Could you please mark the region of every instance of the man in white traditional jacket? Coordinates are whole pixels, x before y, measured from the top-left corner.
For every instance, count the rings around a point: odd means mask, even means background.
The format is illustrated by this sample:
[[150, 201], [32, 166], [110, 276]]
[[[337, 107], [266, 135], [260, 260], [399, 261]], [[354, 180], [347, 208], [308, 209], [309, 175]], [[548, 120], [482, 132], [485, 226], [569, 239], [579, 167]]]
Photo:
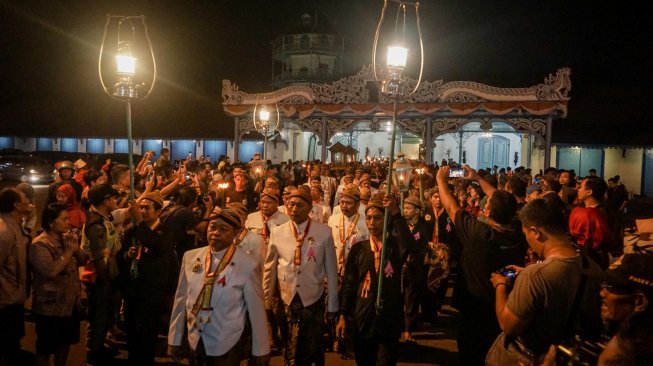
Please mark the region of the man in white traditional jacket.
[[338, 205], [339, 205], [339, 201], [343, 190], [344, 190], [346, 186], [353, 183], [354, 175], [353, 173], [346, 173], [344, 177], [342, 179], [342, 183], [337, 187], [335, 195], [334, 204], [333, 202], [334, 207]]
[[252, 356], [256, 365], [268, 365], [270, 351], [260, 270], [258, 262], [239, 248], [236, 242], [237, 236], [241, 229], [241, 221], [234, 209], [227, 208], [221, 211], [217, 210], [212, 214], [207, 231], [208, 246], [186, 252], [183, 259], [171, 317], [168, 339], [168, 353], [176, 362], [180, 361], [182, 339], [186, 329], [191, 351], [192, 364], [203, 365], [239, 365], [245, 346], [241, 339], [248, 316], [252, 330]]
[[245, 223], [245, 227], [248, 231], [260, 236], [265, 241], [266, 245], [265, 254], [267, 251], [267, 243], [272, 229], [290, 220], [288, 216], [278, 210], [280, 202], [280, 197], [277, 190], [267, 188], [263, 190], [260, 196], [259, 205], [260, 210], [252, 213], [248, 215]]
[[341, 211], [331, 216], [328, 222], [330, 228], [331, 228], [338, 260], [338, 271], [342, 277], [347, 256], [353, 245], [361, 241], [369, 239], [369, 232], [365, 223], [364, 216], [359, 212], [360, 204], [360, 191], [357, 185], [351, 184], [346, 186], [341, 195], [339, 207]]
[[311, 187], [311, 193], [313, 201], [313, 204], [318, 206], [321, 208], [322, 212], [323, 223], [327, 223], [331, 215], [331, 207], [323, 199], [323, 195], [322, 186], [319, 185]]
[[296, 188], [295, 186], [286, 186], [283, 191], [281, 204], [279, 205], [277, 209], [282, 213], [286, 215], [288, 215], [286, 207], [286, 205], [290, 196], [290, 192]]
[[[280, 205], [281, 200], [277, 190], [265, 188], [261, 194], [259, 202], [260, 210], [248, 215], [245, 223], [245, 227], [251, 234], [260, 238], [264, 243], [264, 248], [263, 257], [260, 262], [264, 263], [267, 247], [271, 231], [276, 227], [289, 221], [290, 219], [286, 214], [282, 212], [277, 208], [286, 206]], [[287, 337], [287, 329], [284, 327], [285, 323], [285, 316], [283, 306], [278, 299], [278, 290], [275, 296], [271, 296], [274, 300], [270, 307], [267, 315], [271, 331], [273, 350], [278, 350], [282, 349]]]
[[331, 205], [332, 198], [334, 198], [335, 193], [337, 186], [335, 177], [331, 176], [329, 164], [323, 163], [320, 169], [321, 178], [320, 176], [320, 184], [322, 188], [323, 192], [323, 200], [329, 205]]
[[[324, 353], [323, 340], [325, 312], [325, 303], [324, 296], [328, 295], [328, 318], [336, 318], [338, 309], [338, 282], [336, 256], [330, 227], [308, 219], [313, 204], [309, 186], [301, 186], [290, 192], [287, 208], [291, 220], [273, 229], [270, 237], [264, 271], [263, 284], [266, 297], [266, 306], [270, 306], [275, 290], [275, 286], [279, 285], [280, 295], [284, 305], [289, 328], [289, 338], [284, 350], [285, 365], [324, 365]], [[325, 278], [328, 287], [325, 293]]]

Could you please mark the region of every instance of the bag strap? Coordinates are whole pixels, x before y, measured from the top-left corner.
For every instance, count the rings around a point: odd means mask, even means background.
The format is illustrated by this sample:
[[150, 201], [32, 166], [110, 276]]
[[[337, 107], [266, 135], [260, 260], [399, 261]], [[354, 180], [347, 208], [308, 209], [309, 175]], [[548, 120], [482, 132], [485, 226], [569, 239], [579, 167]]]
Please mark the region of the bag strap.
[[564, 339], [567, 340], [571, 339], [574, 329], [574, 323], [576, 319], [582, 298], [587, 282], [588, 277], [587, 272], [589, 268], [589, 262], [583, 253], [578, 253], [581, 257], [582, 262], [582, 266], [581, 275], [579, 283], [574, 299], [571, 310], [568, 317], [564, 327]]

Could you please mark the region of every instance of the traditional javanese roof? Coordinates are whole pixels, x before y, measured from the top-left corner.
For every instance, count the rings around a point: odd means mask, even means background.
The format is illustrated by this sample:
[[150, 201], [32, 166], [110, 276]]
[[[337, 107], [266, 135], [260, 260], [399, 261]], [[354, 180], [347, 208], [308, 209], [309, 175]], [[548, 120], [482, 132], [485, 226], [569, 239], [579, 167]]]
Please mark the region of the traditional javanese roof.
[[[566, 117], [571, 85], [569, 68], [563, 68], [544, 79], [544, 83], [524, 88], [500, 88], [469, 81], [456, 81], [443, 83], [443, 81], [424, 81], [412, 96], [400, 100], [398, 108], [398, 116], [418, 113], [423, 115], [446, 114], [454, 116], [469, 116], [478, 111], [485, 111], [496, 116], [525, 113], [535, 116], [546, 116], [554, 114], [560, 117]], [[372, 67], [367, 66], [354, 76], [347, 77], [331, 83], [319, 84], [315, 83], [310, 86], [290, 86], [269, 93], [251, 94], [241, 91], [236, 84], [228, 80], [223, 81], [222, 97], [224, 110], [227, 115], [235, 117], [247, 117], [257, 103], [276, 103], [285, 117], [303, 119], [313, 116], [344, 116], [348, 115], [369, 116], [380, 113], [391, 113], [393, 109], [391, 101], [370, 85], [375, 80]], [[416, 84], [415, 80], [409, 79], [407, 83], [409, 88]]]
[[[416, 134], [427, 141], [434, 141], [438, 135], [457, 131], [469, 122], [480, 122], [482, 130], [490, 130], [494, 122], [508, 123], [516, 132], [533, 134], [542, 146], [546, 141], [546, 121], [566, 116], [571, 84], [569, 68], [562, 68], [545, 78], [543, 83], [529, 87], [519, 88], [502, 88], [466, 81], [443, 82], [442, 80], [421, 82], [415, 92], [399, 100], [397, 106], [397, 123], [405, 130]], [[252, 94], [241, 91], [237, 85], [228, 80], [223, 81], [222, 98], [225, 115], [237, 118], [236, 130], [239, 138], [255, 129], [252, 119], [253, 110], [257, 104], [276, 104], [284, 122], [292, 122], [303, 130], [315, 133], [319, 143], [326, 143], [338, 132], [349, 131], [363, 121], [369, 125], [368, 130], [375, 132], [379, 130], [382, 119], [386, 119], [394, 113], [394, 102], [378, 90], [373, 68], [368, 65], [356, 74], [330, 83], [314, 83], [309, 86], [290, 86], [268, 93]], [[405, 82], [410, 91], [418, 82], [408, 78]]]

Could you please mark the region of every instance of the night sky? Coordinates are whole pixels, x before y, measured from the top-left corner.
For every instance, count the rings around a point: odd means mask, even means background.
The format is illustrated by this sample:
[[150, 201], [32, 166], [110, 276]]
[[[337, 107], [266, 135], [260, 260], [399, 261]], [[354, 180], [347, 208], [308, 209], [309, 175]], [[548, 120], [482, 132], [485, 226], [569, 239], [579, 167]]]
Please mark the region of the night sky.
[[[303, 12], [315, 6], [326, 15], [332, 25], [345, 39], [344, 75], [352, 74], [371, 61], [373, 35], [382, 4], [382, 0], [316, 1], [283, 0], [201, 1], [28, 1], [0, 1], [0, 86], [3, 96], [0, 106], [3, 117], [1, 134], [26, 134], [24, 124], [12, 126], [16, 120], [43, 126], [48, 114], [43, 111], [35, 117], [24, 111], [35, 105], [66, 105], [66, 113], [57, 111], [52, 119], [91, 126], [99, 125], [121, 114], [122, 107], [106, 100], [104, 115], [96, 118], [89, 101], [104, 98], [97, 76], [97, 60], [106, 14], [145, 14], [158, 65], [159, 83], [144, 110], [156, 111], [166, 107], [169, 100], [188, 100], [204, 105], [213, 116], [197, 117], [204, 122], [188, 126], [192, 129], [214, 119], [219, 124], [229, 120], [220, 110], [221, 81], [226, 78], [235, 82], [248, 92], [271, 91], [271, 40], [292, 29]], [[543, 82], [544, 77], [564, 66], [572, 67], [572, 87], [569, 118], [558, 124], [556, 136], [602, 125], [610, 138], [625, 138], [631, 135], [629, 128], [644, 128], [644, 137], [650, 140], [647, 111], [653, 72], [649, 62], [652, 58], [651, 23], [644, 2], [618, 2], [466, 0], [424, 0], [421, 8], [425, 56], [425, 76], [427, 80], [471, 80], [504, 87], [523, 87]], [[170, 122], [163, 118], [160, 127], [170, 133]], [[56, 134], [56, 128], [48, 127], [46, 132]], [[80, 126], [81, 135], [90, 129]], [[108, 126], [101, 133], [112, 134]], [[408, 71], [415, 77], [414, 65]], [[187, 131], [183, 135], [199, 134]]]

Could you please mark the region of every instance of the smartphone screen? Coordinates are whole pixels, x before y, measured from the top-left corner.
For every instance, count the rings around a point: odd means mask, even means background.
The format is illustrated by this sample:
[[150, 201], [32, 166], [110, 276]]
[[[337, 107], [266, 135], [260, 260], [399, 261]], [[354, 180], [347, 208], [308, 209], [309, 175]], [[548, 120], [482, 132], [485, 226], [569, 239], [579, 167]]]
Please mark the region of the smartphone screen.
[[451, 168], [449, 173], [449, 177], [453, 177], [457, 178], [460, 177], [460, 178], [464, 177], [464, 172], [463, 168]]

